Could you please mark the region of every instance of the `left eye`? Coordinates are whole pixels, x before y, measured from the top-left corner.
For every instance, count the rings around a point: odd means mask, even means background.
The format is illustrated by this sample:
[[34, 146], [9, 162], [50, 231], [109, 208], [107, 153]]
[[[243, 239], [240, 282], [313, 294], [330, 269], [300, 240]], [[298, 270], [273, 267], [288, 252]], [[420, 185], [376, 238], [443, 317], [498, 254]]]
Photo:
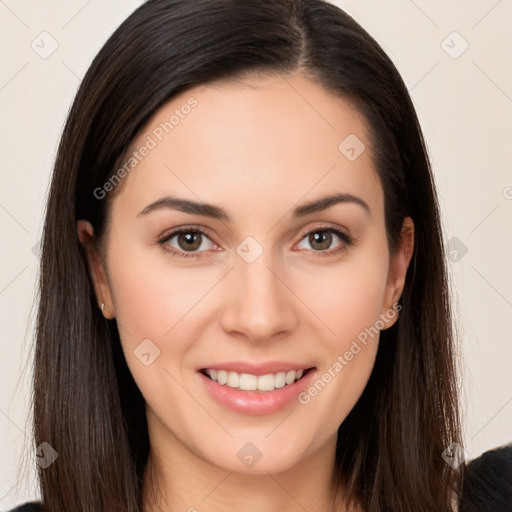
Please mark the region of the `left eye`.
[[[303, 238], [299, 244], [306, 241], [312, 246], [312, 250], [319, 252], [324, 252], [331, 253], [338, 250], [342, 250], [345, 246], [350, 244], [350, 239], [348, 235], [334, 228], [321, 228], [308, 232]], [[333, 235], [343, 241], [342, 247], [338, 249], [330, 250], [333, 239]]]

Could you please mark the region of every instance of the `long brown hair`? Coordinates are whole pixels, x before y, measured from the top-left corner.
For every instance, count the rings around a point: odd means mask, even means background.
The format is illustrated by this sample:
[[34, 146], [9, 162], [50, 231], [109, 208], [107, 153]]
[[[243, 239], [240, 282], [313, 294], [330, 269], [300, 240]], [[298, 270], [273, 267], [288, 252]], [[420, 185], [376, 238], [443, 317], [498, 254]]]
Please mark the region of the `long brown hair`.
[[105, 320], [98, 308], [84, 252], [77, 237], [76, 220], [89, 219], [98, 238], [103, 234], [111, 197], [100, 200], [94, 192], [110, 179], [136, 135], [156, 110], [179, 91], [204, 83], [258, 73], [286, 74], [299, 69], [329, 92], [351, 100], [367, 120], [376, 168], [384, 191], [386, 230], [391, 253], [398, 247], [402, 219], [409, 214], [415, 223], [415, 249], [404, 286], [399, 321], [382, 333], [374, 370], [361, 397], [339, 429], [333, 486], [369, 512], [451, 511], [452, 493], [458, 492], [462, 472], [443, 461], [442, 452], [460, 438], [452, 326], [445, 256], [437, 195], [422, 134], [410, 96], [396, 68], [375, 40], [340, 8], [322, 0], [149, 0], [125, 20], [101, 49], [84, 77], [67, 119], [56, 158], [48, 200], [42, 242], [34, 378], [34, 429], [36, 446], [46, 441], [60, 454], [48, 468], [39, 467], [41, 491], [47, 512], [140, 512], [142, 508], [142, 480], [150, 449], [143, 398], [126, 365], [115, 320]]

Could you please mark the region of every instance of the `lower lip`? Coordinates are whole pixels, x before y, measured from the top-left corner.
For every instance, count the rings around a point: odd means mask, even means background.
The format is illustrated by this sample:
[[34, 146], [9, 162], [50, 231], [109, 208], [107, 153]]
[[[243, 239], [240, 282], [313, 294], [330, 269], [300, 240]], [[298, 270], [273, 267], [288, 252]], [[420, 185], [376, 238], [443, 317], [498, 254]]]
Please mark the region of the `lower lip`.
[[222, 405], [235, 412], [256, 415], [269, 414], [278, 411], [297, 400], [297, 396], [308, 387], [317, 370], [311, 369], [300, 379], [289, 385], [285, 385], [284, 387], [265, 392], [257, 391], [243, 391], [224, 385], [212, 380], [200, 372], [198, 373], [202, 381], [213, 398]]

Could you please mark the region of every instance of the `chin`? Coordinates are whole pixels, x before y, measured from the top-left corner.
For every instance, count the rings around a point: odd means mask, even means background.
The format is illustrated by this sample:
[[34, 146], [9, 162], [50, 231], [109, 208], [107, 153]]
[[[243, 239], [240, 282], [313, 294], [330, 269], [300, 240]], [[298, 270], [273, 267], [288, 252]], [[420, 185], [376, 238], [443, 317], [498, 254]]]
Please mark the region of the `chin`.
[[221, 443], [217, 444], [218, 449], [213, 454], [209, 449], [207, 458], [209, 462], [226, 471], [244, 474], [257, 474], [278, 473], [286, 471], [298, 466], [308, 450], [308, 446], [304, 444], [304, 437], [297, 444], [292, 441], [293, 437], [301, 438], [301, 432], [290, 435], [283, 431], [282, 435], [271, 439], [275, 432], [270, 434], [267, 430], [259, 436], [245, 436], [232, 439], [226, 444]]

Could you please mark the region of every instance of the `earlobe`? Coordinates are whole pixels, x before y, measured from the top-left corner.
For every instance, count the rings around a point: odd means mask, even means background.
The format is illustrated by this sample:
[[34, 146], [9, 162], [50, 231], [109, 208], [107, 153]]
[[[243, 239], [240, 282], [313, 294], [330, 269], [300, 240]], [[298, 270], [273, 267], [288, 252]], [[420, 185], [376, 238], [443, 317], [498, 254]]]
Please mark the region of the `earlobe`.
[[385, 329], [390, 327], [398, 320], [398, 313], [396, 310], [396, 306], [402, 294], [405, 282], [406, 275], [414, 250], [414, 224], [411, 217], [405, 217], [402, 225], [400, 245], [396, 251], [390, 264], [388, 274], [388, 281], [386, 286], [385, 297], [383, 304], [383, 311], [381, 311], [381, 318], [384, 317], [385, 325]]
[[104, 266], [96, 239], [94, 237], [94, 230], [90, 222], [86, 220], [77, 220], [77, 234], [80, 242], [83, 247], [86, 254], [88, 268], [98, 302], [98, 306], [101, 310], [104, 317], [108, 319], [114, 318], [114, 310], [111, 296], [110, 287], [108, 283]]

